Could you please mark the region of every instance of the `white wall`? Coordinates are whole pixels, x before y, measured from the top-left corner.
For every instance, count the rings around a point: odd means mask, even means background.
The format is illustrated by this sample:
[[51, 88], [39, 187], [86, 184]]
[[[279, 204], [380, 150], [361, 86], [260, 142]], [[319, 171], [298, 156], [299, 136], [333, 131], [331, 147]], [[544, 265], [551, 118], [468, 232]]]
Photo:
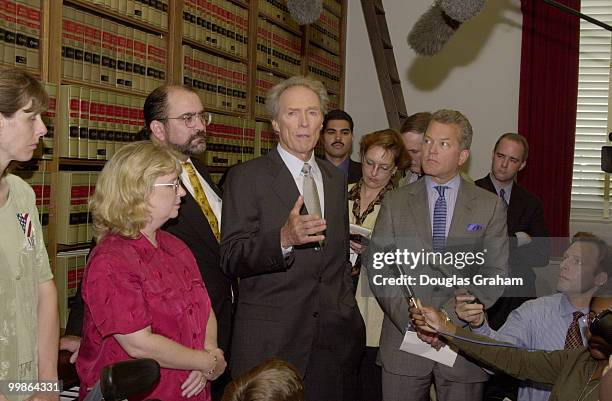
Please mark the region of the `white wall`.
[[[517, 130], [522, 16], [520, 10], [520, 0], [489, 0], [479, 15], [463, 25], [449, 41], [440, 54], [430, 58], [418, 57], [408, 45], [406, 38], [414, 23], [432, 4], [434, 0], [383, 0], [385, 11], [407, 108], [409, 114], [419, 111], [453, 108], [462, 111], [470, 120], [474, 129], [471, 161], [466, 171], [474, 178], [479, 178], [489, 171], [491, 149], [498, 136], [505, 132]], [[358, 160], [358, 140], [362, 134], [389, 126], [387, 122], [360, 1], [348, 0], [348, 11], [345, 96], [345, 108], [355, 120], [355, 145], [353, 151], [353, 159]]]

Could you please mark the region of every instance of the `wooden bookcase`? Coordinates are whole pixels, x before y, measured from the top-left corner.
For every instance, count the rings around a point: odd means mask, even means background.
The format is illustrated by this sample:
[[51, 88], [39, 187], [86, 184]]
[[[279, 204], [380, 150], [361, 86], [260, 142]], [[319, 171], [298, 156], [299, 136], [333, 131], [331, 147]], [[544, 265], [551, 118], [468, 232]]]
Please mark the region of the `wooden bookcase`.
[[[217, 125], [213, 128], [204, 160], [217, 178], [231, 165], [265, 153], [273, 146], [274, 138], [263, 109], [264, 92], [278, 81], [295, 74], [310, 75], [322, 81], [328, 87], [331, 108], [342, 108], [344, 95], [346, 16], [347, 0], [325, 0], [321, 18], [314, 25], [300, 26], [291, 19], [284, 0], [10, 0], [16, 16], [10, 6], [0, 12], [0, 45], [2, 66], [17, 65], [36, 75], [53, 93], [55, 107], [46, 119], [53, 124], [53, 134], [46, 139], [45, 151], [16, 172], [32, 182], [40, 199], [39, 209], [44, 216], [47, 248], [60, 294], [61, 323], [64, 328], [67, 311], [67, 300], [80, 276], [90, 233], [87, 220], [77, 228], [67, 225], [73, 214], [64, 210], [66, 202], [80, 206], [80, 216], [88, 216], [87, 199], [95, 185], [95, 175], [121, 143], [137, 139], [134, 134], [142, 117], [136, 113], [150, 90], [162, 83], [191, 84], [201, 96], [206, 109], [214, 114]], [[25, 20], [36, 17], [32, 35], [39, 35], [39, 41], [23, 41], [28, 37]], [[76, 193], [67, 180], [81, 183], [86, 192]], [[112, 108], [119, 117], [112, 122], [104, 121]], [[26, 16], [28, 8], [40, 11]], [[146, 43], [146, 57], [139, 43]], [[21, 11], [23, 26], [19, 28]]]

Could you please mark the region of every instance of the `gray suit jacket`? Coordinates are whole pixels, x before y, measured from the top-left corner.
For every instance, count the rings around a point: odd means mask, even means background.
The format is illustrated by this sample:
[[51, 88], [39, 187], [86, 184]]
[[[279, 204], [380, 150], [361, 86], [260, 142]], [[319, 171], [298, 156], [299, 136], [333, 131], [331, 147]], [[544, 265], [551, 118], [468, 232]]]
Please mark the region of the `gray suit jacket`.
[[[393, 191], [384, 197], [370, 244], [366, 252], [366, 264], [372, 290], [376, 295], [385, 314], [380, 343], [380, 357], [385, 369], [392, 373], [411, 376], [423, 376], [432, 371], [435, 362], [398, 350], [409, 322], [409, 315], [405, 289], [400, 286], [373, 286], [373, 276], [381, 274], [385, 277], [397, 276], [395, 267], [386, 266], [381, 269], [373, 269], [373, 255], [378, 252], [401, 250], [405, 249], [415, 252], [432, 250], [432, 234], [426, 184], [426, 180], [419, 181]], [[402, 266], [405, 274], [417, 277], [421, 275], [440, 278], [471, 277], [476, 273], [488, 276], [505, 276], [507, 272], [508, 240], [506, 229], [506, 211], [502, 201], [497, 197], [465, 180], [461, 180], [445, 251], [477, 252], [486, 249], [484, 266], [471, 265], [458, 270], [455, 266], [432, 262], [419, 265], [412, 269]], [[457, 324], [461, 324], [454, 312], [454, 292], [457, 287], [441, 285], [417, 286], [412, 287], [424, 304], [444, 308]], [[485, 381], [487, 376], [481, 369], [459, 356], [453, 368], [442, 367], [442, 372], [448, 380], [467, 383]], [[461, 285], [460, 288], [466, 288], [489, 308], [504, 291], [502, 286], [487, 286]]]
[[316, 244], [296, 247], [287, 258], [283, 257], [280, 242], [280, 231], [299, 195], [294, 179], [275, 148], [267, 155], [239, 165], [231, 169], [224, 187], [221, 254], [223, 271], [230, 276], [239, 278], [239, 297], [235, 316], [231, 358], [232, 376], [238, 375], [271, 357], [275, 356], [293, 363], [303, 375], [314, 345], [333, 351], [339, 367], [357, 367], [364, 346], [365, 328], [353, 294], [348, 257], [348, 227], [347, 194], [344, 174], [328, 162], [316, 159], [322, 174], [324, 190], [324, 212], [327, 225], [325, 245], [321, 247]]

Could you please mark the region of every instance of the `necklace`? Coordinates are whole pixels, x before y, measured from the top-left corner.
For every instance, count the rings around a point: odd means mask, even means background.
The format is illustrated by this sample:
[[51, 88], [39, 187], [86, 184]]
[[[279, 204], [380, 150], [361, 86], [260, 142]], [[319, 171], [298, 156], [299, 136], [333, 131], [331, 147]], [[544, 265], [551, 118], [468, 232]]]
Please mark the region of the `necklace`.
[[594, 369], [591, 373], [587, 382], [581, 392], [577, 400], [578, 401], [583, 401], [592, 393], [594, 389], [598, 387], [597, 385], [593, 386], [589, 391], [585, 393], [586, 390], [594, 375], [598, 368], [598, 364], [596, 364]]

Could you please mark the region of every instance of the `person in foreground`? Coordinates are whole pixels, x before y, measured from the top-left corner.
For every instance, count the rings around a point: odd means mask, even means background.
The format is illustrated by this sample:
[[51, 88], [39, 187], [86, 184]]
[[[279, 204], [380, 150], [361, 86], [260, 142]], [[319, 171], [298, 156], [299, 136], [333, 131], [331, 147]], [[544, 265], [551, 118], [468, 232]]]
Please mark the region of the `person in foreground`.
[[159, 228], [169, 219], [177, 216], [181, 200], [185, 193], [179, 182], [181, 167], [175, 156], [167, 149], [148, 141], [131, 143], [118, 151], [102, 170], [90, 205], [97, 244], [90, 257], [82, 283], [82, 294], [86, 305], [82, 340], [77, 360], [77, 370], [81, 381], [80, 396], [84, 396], [97, 381], [103, 366], [132, 358], [153, 358], [161, 365], [161, 379], [151, 392], [142, 395], [142, 399], [178, 400], [189, 399], [207, 401], [211, 400], [209, 383], [222, 374], [226, 366], [222, 350], [217, 347], [217, 325], [209, 297], [192, 254], [183, 242]]
[[[23, 162], [30, 160], [38, 143], [47, 131], [40, 114], [47, 108], [48, 98], [44, 89], [36, 79], [24, 71], [11, 69], [0, 71], [0, 225], [3, 229], [0, 235], [0, 383], [18, 383], [26, 381], [57, 381], [57, 362], [59, 325], [56, 288], [54, 283], [44, 242], [33, 190], [20, 178], [7, 172], [12, 161]], [[0, 400], [58, 400], [58, 393], [46, 393], [2, 395], [7, 388], [3, 384], [0, 388]]]
[[276, 358], [272, 358], [241, 375], [228, 385], [223, 395], [222, 401], [304, 401], [304, 384], [299, 373], [294, 366], [289, 363]]
[[[588, 347], [569, 350], [531, 352], [525, 349], [517, 349], [477, 344], [453, 337], [458, 336], [476, 340], [504, 344], [483, 336], [476, 335], [451, 323], [447, 317], [437, 310], [423, 305], [417, 300], [417, 307], [410, 307], [411, 319], [418, 329], [428, 332], [437, 332], [462, 352], [491, 367], [522, 380], [530, 380], [553, 385], [549, 401], [595, 401], [599, 399], [599, 387], [604, 369], [612, 352], [612, 345], [605, 341], [603, 337], [593, 333], [587, 328]], [[591, 300], [589, 318], [590, 328], [594, 328], [601, 318], [612, 310], [612, 298], [607, 290], [602, 290]]]

